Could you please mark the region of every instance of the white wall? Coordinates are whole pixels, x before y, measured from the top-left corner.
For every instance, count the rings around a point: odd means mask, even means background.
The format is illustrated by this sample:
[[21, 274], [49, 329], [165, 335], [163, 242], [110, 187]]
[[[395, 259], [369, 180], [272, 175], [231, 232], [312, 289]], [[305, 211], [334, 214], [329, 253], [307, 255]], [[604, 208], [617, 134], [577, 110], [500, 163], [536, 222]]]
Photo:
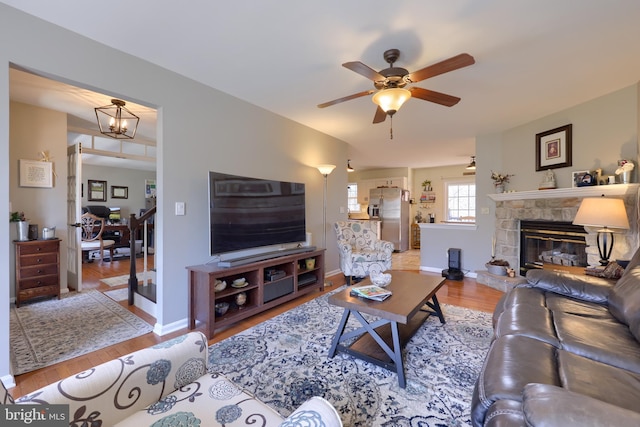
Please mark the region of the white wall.
[[[84, 195], [82, 200], [82, 206], [91, 205], [102, 205], [110, 207], [121, 207], [121, 218], [128, 218], [131, 213], [139, 215], [139, 210], [145, 207], [145, 180], [156, 180], [156, 173], [152, 171], [143, 171], [125, 168], [109, 167], [83, 164], [82, 173], [82, 181], [84, 185]], [[88, 201], [88, 180], [98, 180], [107, 181], [107, 202]], [[115, 199], [111, 197], [111, 186], [121, 186], [128, 187], [128, 199]]]
[[[544, 172], [535, 172], [535, 135], [567, 124], [573, 124], [573, 146], [572, 166], [554, 170], [557, 186], [561, 188], [571, 187], [571, 171], [602, 169], [605, 175], [614, 174], [619, 158], [633, 159], [638, 167], [638, 133], [640, 112], [638, 106], [640, 85], [636, 84], [593, 100], [499, 133], [476, 136], [476, 155], [477, 215], [476, 228], [473, 232], [443, 229], [431, 230], [421, 235], [421, 266], [425, 269], [443, 269], [447, 266], [446, 250], [450, 247], [461, 247], [463, 268], [472, 272], [483, 269], [486, 262], [490, 259], [491, 241], [495, 226], [495, 203], [486, 196], [495, 191], [490, 178], [491, 170], [505, 174], [514, 174], [507, 186], [508, 190], [519, 191], [536, 190], [543, 179]], [[632, 181], [637, 182], [637, 166]]]
[[[343, 142], [171, 72], [0, 4], [0, 40], [12, 40], [0, 50], [0, 186], [0, 210], [9, 211], [9, 83], [8, 68], [11, 63], [42, 72], [77, 85], [150, 106], [158, 110], [158, 166], [157, 170], [158, 202], [156, 261], [158, 268], [158, 299], [156, 331], [163, 333], [186, 325], [187, 307], [187, 275], [184, 266], [208, 262], [207, 217], [207, 171], [212, 170], [239, 174], [246, 173], [262, 177], [307, 183], [307, 227], [317, 243], [322, 232], [323, 179], [314, 165], [325, 163], [346, 165], [347, 145]], [[339, 214], [339, 207], [346, 207], [347, 171], [340, 166], [329, 177], [327, 223], [346, 218], [346, 213]], [[9, 296], [9, 251], [11, 247], [8, 220], [0, 225], [0, 258], [0, 294]], [[0, 304], [0, 377], [9, 374], [9, 304]], [[339, 267], [335, 239], [329, 229], [328, 242], [327, 271], [335, 270]], [[186, 202], [186, 216], [173, 216], [176, 201]]]

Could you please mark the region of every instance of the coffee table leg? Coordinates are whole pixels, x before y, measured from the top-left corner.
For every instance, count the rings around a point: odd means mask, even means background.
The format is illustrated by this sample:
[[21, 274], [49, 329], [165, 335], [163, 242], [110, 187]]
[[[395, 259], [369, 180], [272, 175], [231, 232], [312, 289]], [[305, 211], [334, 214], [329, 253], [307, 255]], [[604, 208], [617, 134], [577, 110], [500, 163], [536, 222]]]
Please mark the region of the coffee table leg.
[[[435, 294], [432, 298], [432, 302], [427, 301], [425, 304], [433, 310], [433, 311], [429, 313], [437, 315], [441, 323], [444, 324], [446, 323], [444, 317], [444, 316], [436, 296]], [[424, 309], [423, 309], [423, 311], [429, 311]]]
[[328, 358], [332, 358], [335, 356], [338, 344], [343, 333], [347, 322], [350, 315], [350, 309], [345, 309], [343, 313], [342, 318], [340, 322], [337, 330], [333, 338], [331, 347], [329, 351]]
[[394, 363], [396, 367], [397, 376], [398, 376], [399, 387], [404, 389], [406, 386], [406, 381], [403, 363], [402, 354], [399, 335], [398, 324], [397, 322], [391, 322], [390, 326], [391, 326], [393, 344], [394, 356]]

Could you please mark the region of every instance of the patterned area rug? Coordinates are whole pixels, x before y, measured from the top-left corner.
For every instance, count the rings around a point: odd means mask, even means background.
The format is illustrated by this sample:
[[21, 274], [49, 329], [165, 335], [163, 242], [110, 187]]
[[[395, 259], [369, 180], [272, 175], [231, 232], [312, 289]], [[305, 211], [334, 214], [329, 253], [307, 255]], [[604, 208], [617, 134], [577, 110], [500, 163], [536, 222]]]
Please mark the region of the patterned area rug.
[[[479, 373], [493, 333], [490, 314], [443, 304], [446, 325], [442, 325], [434, 315], [430, 317], [406, 346], [404, 353], [407, 388], [399, 388], [396, 374], [382, 368], [340, 353], [331, 360], [327, 357], [332, 338], [342, 314], [342, 309], [327, 304], [328, 295], [324, 295], [210, 347], [210, 370], [223, 372], [230, 379], [285, 415], [313, 395], [322, 396], [331, 402], [340, 413], [345, 426], [471, 426], [469, 411], [474, 383]], [[352, 328], [360, 324], [353, 322], [347, 326]]]
[[[118, 276], [107, 278], [101, 279], [100, 282], [112, 287], [117, 286], [124, 285], [128, 284], [129, 279], [129, 275], [127, 274], [125, 275]], [[141, 273], [137, 273], [137, 277], [139, 281], [149, 279], [153, 284], [155, 281], [155, 271], [147, 271], [146, 273], [142, 272]]]
[[25, 373], [88, 353], [147, 333], [152, 331], [152, 326], [100, 292], [94, 291], [66, 294], [61, 300], [55, 299], [24, 305], [18, 308], [13, 306], [10, 312], [10, 330], [11, 358], [14, 376]]
[[128, 299], [128, 288], [120, 288], [122, 289], [118, 289], [102, 292], [106, 295], [115, 301], [124, 301]]

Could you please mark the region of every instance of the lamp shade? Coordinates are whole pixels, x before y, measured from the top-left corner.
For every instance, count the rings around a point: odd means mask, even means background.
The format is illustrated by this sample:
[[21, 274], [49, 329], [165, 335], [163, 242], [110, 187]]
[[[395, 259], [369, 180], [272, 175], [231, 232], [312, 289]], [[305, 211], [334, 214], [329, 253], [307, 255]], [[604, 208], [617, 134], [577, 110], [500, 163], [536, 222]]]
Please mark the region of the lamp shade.
[[600, 227], [607, 227], [625, 229], [630, 228], [624, 203], [622, 199], [598, 197], [596, 198], [584, 198], [579, 208], [573, 223], [578, 225]]
[[379, 106], [384, 112], [392, 115], [399, 110], [403, 103], [411, 97], [411, 93], [409, 90], [401, 88], [390, 88], [381, 90], [374, 94], [372, 98], [372, 101]]
[[319, 170], [321, 174], [325, 176], [330, 174], [336, 166], [334, 165], [328, 164], [324, 164], [322, 165], [318, 165], [317, 168]]

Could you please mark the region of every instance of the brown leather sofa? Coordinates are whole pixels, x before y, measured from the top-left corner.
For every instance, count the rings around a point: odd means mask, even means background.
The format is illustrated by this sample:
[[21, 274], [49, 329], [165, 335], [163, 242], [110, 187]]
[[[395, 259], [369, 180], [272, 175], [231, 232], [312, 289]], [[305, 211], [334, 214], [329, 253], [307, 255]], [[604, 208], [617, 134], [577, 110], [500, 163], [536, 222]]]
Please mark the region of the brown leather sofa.
[[640, 249], [633, 257], [621, 278], [616, 282], [589, 276], [574, 275], [544, 270], [530, 270], [527, 275], [527, 283], [514, 288], [503, 296], [494, 312], [494, 339], [475, 387], [472, 402], [472, 422], [474, 426], [500, 427], [513, 426], [640, 426]]

